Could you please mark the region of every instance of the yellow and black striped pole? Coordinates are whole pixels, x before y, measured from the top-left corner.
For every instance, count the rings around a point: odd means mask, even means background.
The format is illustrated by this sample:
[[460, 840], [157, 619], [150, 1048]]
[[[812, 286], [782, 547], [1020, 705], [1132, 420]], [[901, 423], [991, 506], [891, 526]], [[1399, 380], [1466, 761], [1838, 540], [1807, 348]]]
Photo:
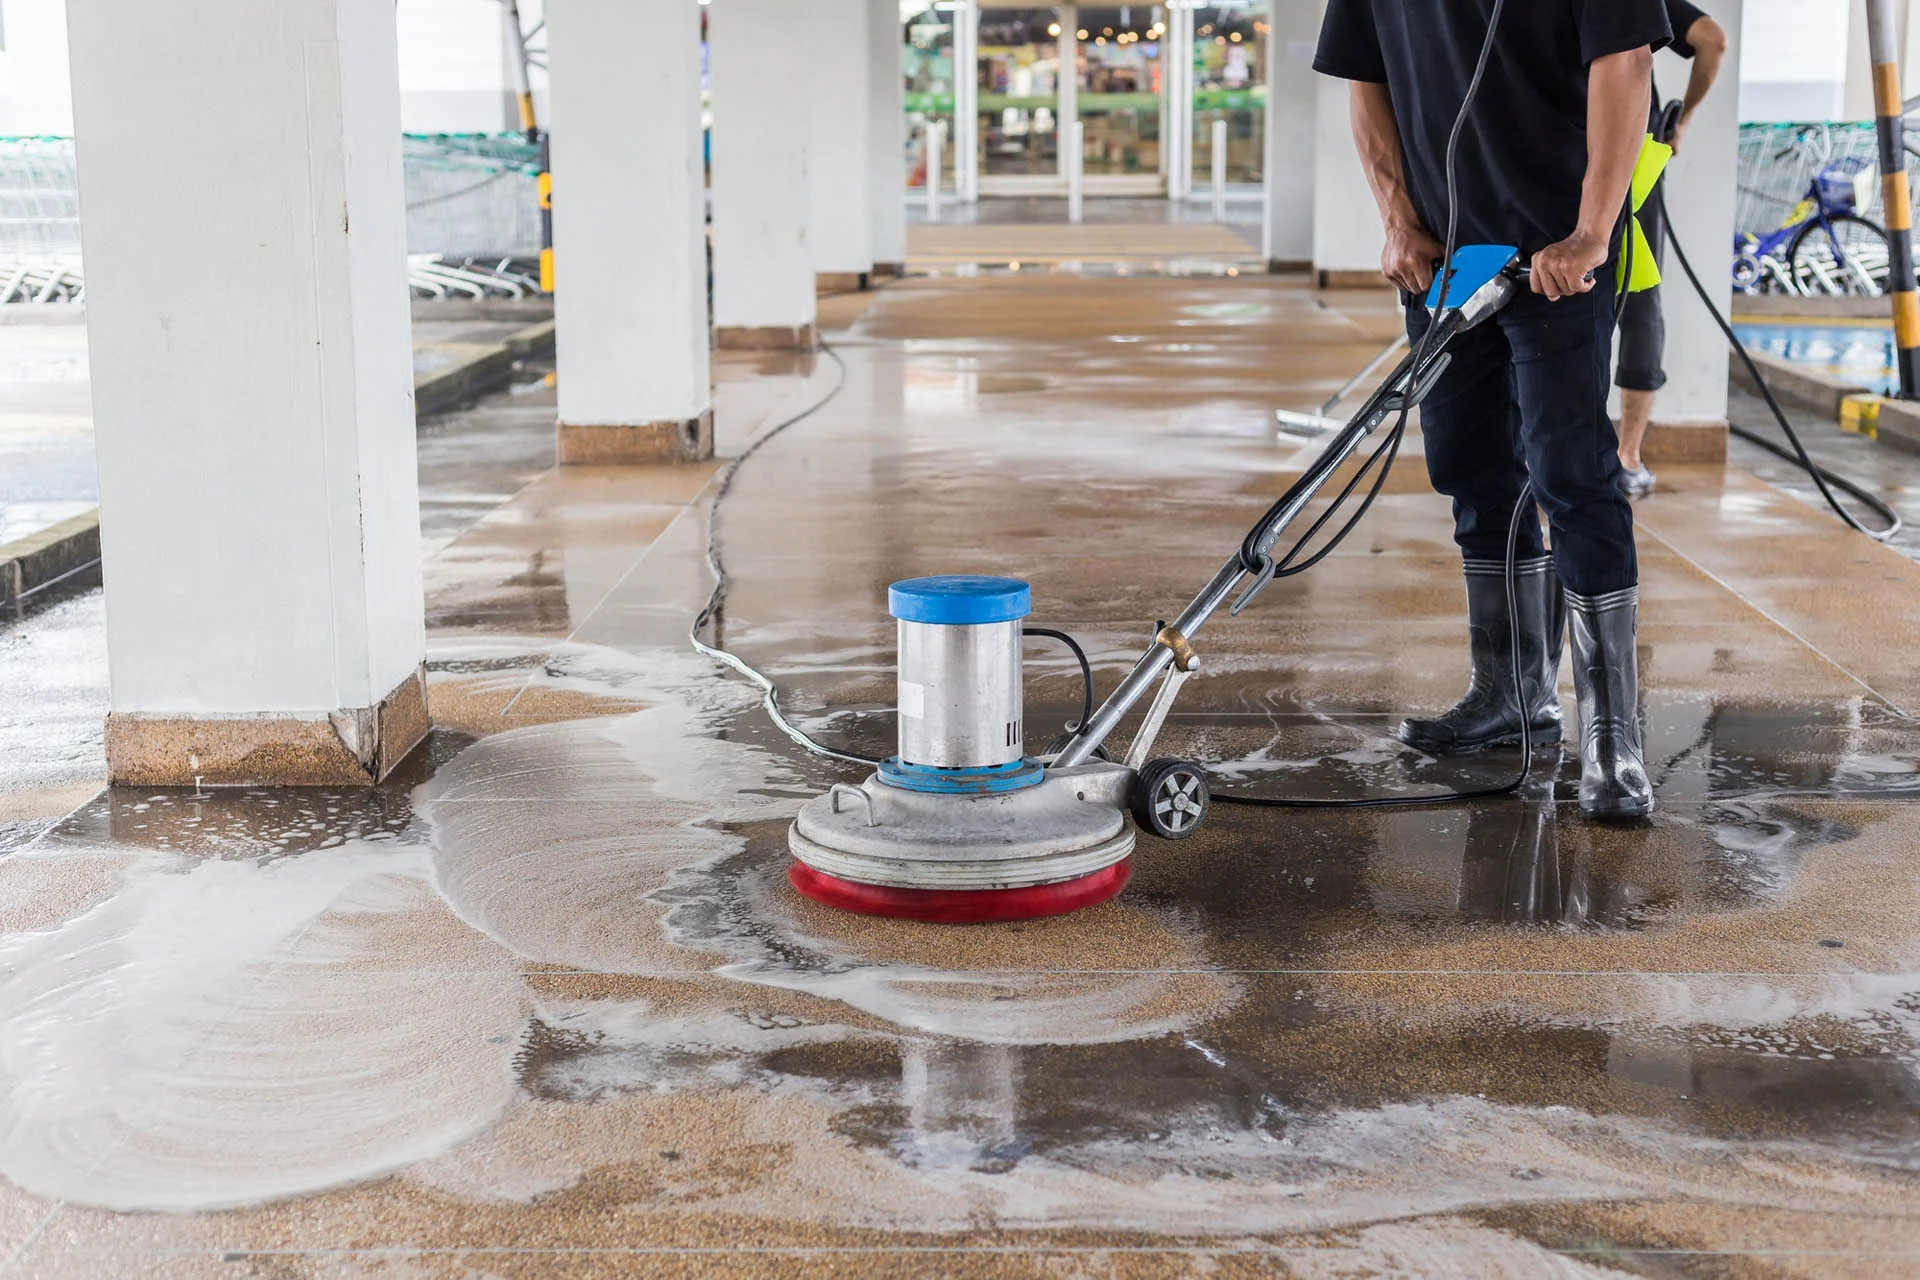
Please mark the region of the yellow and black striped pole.
[[514, 46], [510, 62], [521, 128], [526, 141], [538, 148], [538, 172], [536, 178], [541, 227], [541, 245], [539, 263], [540, 288], [545, 294], [553, 291], [553, 254], [550, 155], [547, 137], [537, 124], [530, 79], [530, 60], [525, 29], [520, 16], [518, 0], [507, 0], [507, 18]]
[[1891, 299], [1901, 399], [1920, 398], [1920, 306], [1912, 255], [1912, 206], [1907, 177], [1904, 142], [1904, 109], [1898, 61], [1900, 45], [1898, 17], [1893, 0], [1867, 0], [1866, 8], [1883, 196], [1883, 211], [1890, 252], [1887, 291]]

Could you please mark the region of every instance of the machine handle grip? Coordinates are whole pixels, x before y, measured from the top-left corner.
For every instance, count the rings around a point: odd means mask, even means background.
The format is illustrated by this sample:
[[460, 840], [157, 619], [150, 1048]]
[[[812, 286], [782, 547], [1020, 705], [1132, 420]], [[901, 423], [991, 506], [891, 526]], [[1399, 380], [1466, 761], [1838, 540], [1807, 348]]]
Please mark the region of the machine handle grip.
[[[1517, 262], [1507, 270], [1513, 279], [1522, 284], [1530, 284], [1531, 274], [1531, 266]], [[1589, 269], [1584, 275], [1584, 280], [1589, 283], [1594, 282], [1596, 278], [1595, 273]]]

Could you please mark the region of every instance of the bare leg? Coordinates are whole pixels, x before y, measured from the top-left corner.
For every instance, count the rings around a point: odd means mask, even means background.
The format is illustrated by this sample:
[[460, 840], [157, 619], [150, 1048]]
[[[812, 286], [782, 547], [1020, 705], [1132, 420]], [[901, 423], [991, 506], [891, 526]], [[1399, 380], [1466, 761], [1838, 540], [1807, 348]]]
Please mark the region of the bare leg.
[[1629, 470], [1637, 470], [1641, 464], [1640, 452], [1648, 426], [1655, 397], [1655, 392], [1621, 389], [1621, 416], [1618, 446], [1618, 454], [1623, 467]]

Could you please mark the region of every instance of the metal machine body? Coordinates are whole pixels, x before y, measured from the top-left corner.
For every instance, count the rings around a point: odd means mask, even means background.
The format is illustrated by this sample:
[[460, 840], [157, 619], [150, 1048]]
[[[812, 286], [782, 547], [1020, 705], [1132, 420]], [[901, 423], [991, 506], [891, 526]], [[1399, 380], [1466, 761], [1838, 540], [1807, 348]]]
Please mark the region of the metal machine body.
[[[960, 921], [1017, 919], [1077, 909], [1111, 898], [1127, 884], [1137, 828], [1174, 840], [1194, 833], [1210, 803], [1203, 770], [1188, 761], [1150, 758], [1154, 742], [1183, 683], [1200, 668], [1192, 638], [1231, 597], [1237, 614], [1274, 579], [1273, 550], [1280, 536], [1360, 444], [1390, 417], [1419, 403], [1446, 369], [1449, 339], [1491, 317], [1512, 298], [1526, 276], [1511, 246], [1467, 246], [1458, 251], [1429, 294], [1433, 336], [1414, 347], [1304, 473], [1249, 531], [1242, 544], [1172, 624], [1164, 625], [1117, 689], [1056, 751], [1038, 759], [1025, 755], [1021, 684], [1021, 622], [1031, 605], [1027, 584], [1005, 578], [961, 577], [915, 579], [893, 585], [888, 599], [899, 628], [899, 753], [860, 785], [838, 784], [803, 807], [790, 830], [791, 881], [802, 894], [843, 909], [931, 920]], [[1103, 743], [1157, 680], [1161, 684], [1120, 764], [1104, 759]]]

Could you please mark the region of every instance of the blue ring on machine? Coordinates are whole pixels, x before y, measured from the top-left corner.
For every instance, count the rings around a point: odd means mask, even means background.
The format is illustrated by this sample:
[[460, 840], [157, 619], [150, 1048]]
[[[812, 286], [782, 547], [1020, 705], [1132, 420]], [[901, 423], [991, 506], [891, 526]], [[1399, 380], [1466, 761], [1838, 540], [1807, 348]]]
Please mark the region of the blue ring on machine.
[[893, 755], [880, 763], [876, 777], [882, 784], [899, 789], [930, 794], [973, 795], [1011, 792], [1039, 784], [1045, 778], [1045, 768], [1039, 761], [1027, 758], [990, 766], [944, 767], [913, 764]]
[[1031, 613], [1031, 592], [1028, 583], [1009, 578], [978, 575], [938, 575], [898, 581], [889, 587], [889, 611], [894, 618], [908, 622], [938, 625], [977, 625], [1017, 621]]

